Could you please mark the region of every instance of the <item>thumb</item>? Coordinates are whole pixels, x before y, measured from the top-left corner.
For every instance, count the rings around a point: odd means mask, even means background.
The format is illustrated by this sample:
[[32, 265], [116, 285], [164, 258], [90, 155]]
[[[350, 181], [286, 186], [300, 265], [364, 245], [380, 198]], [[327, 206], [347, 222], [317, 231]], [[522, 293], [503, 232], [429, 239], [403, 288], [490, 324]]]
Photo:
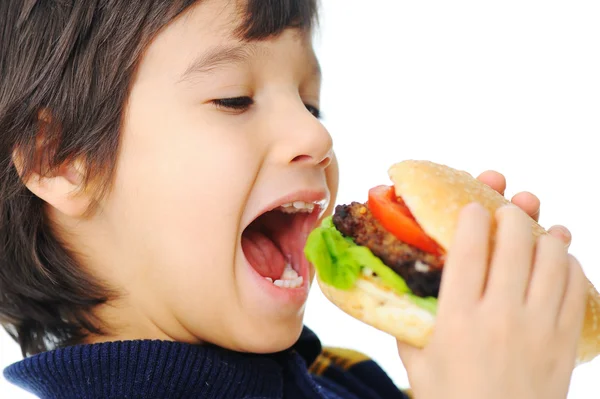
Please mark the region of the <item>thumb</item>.
[[421, 349], [401, 341], [397, 340], [398, 353], [402, 362], [404, 366], [407, 371], [412, 368], [412, 365], [417, 357], [421, 351]]

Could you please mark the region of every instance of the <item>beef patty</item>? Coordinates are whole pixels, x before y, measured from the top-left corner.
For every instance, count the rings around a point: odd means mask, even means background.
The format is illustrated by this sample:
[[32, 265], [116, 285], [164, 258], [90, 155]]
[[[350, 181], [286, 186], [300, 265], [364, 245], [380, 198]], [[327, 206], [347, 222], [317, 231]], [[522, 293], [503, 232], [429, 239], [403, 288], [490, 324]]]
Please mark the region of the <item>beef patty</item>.
[[356, 202], [346, 205], [337, 205], [332, 220], [337, 230], [341, 232], [344, 236], [352, 238], [357, 245], [365, 246], [369, 248], [373, 254], [405, 280], [408, 286], [414, 294], [421, 297], [438, 297], [442, 270], [443, 260], [433, 254], [429, 254], [399, 240], [385, 229], [373, 216], [366, 205]]

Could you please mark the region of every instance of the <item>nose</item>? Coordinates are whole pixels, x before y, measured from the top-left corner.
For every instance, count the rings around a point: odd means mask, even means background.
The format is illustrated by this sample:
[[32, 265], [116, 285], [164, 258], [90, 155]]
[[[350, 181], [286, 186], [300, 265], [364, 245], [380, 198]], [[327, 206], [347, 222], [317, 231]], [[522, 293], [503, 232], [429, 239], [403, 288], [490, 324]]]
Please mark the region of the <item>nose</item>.
[[278, 134], [279, 160], [287, 164], [303, 165], [324, 168], [328, 167], [332, 161], [333, 155], [333, 142], [331, 136], [323, 124], [311, 113], [302, 104], [302, 108], [293, 113], [282, 114], [282, 122], [277, 124], [280, 128]]
[[299, 155], [295, 157], [292, 161], [292, 163], [306, 163], [319, 166], [320, 167], [325, 168], [329, 166], [331, 162], [332, 155], [332, 151], [330, 149], [327, 154], [323, 157], [315, 157], [308, 155]]

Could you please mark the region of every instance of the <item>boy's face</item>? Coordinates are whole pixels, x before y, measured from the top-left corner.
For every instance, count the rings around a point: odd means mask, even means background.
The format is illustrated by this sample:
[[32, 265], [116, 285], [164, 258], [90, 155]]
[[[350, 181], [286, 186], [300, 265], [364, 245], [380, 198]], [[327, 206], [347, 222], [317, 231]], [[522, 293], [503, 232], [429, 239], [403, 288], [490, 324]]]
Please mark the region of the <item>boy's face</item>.
[[[313, 114], [319, 104], [320, 78], [309, 36], [297, 31], [287, 31], [277, 38], [251, 44], [234, 39], [232, 31], [239, 24], [233, 1], [205, 0], [163, 30], [144, 55], [131, 91], [124, 122], [114, 188], [91, 220], [71, 224], [73, 244], [86, 266], [124, 294], [117, 302], [98, 310], [101, 318], [109, 323], [115, 339], [172, 339], [189, 342], [208, 341], [234, 350], [258, 352], [280, 351], [295, 342], [301, 330], [305, 300], [314, 273], [301, 253], [306, 237], [326, 209], [287, 214], [276, 210], [259, 219], [262, 213], [286, 203], [333, 201], [337, 186], [337, 172], [330, 135]], [[295, 270], [286, 272], [287, 282], [277, 283], [299, 288], [279, 287], [266, 278], [281, 279], [286, 262]]]

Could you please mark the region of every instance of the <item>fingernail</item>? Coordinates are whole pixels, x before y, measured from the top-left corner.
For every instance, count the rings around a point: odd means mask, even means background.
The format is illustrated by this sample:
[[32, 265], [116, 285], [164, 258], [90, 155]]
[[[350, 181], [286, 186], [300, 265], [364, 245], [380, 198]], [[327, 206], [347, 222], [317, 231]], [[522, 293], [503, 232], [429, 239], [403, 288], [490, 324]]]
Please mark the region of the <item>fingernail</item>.
[[509, 203], [507, 204], [502, 206], [497, 209], [497, 212], [502, 212], [506, 210], [512, 210], [517, 209], [519, 208], [515, 205], [511, 203]]
[[464, 207], [465, 210], [468, 210], [475, 211], [483, 213], [486, 210], [484, 206], [481, 204], [477, 202], [471, 202]]
[[556, 226], [553, 230], [559, 231], [557, 232], [562, 235], [565, 240], [569, 240], [572, 238], [571, 235], [570, 231], [566, 228], [562, 226]]

